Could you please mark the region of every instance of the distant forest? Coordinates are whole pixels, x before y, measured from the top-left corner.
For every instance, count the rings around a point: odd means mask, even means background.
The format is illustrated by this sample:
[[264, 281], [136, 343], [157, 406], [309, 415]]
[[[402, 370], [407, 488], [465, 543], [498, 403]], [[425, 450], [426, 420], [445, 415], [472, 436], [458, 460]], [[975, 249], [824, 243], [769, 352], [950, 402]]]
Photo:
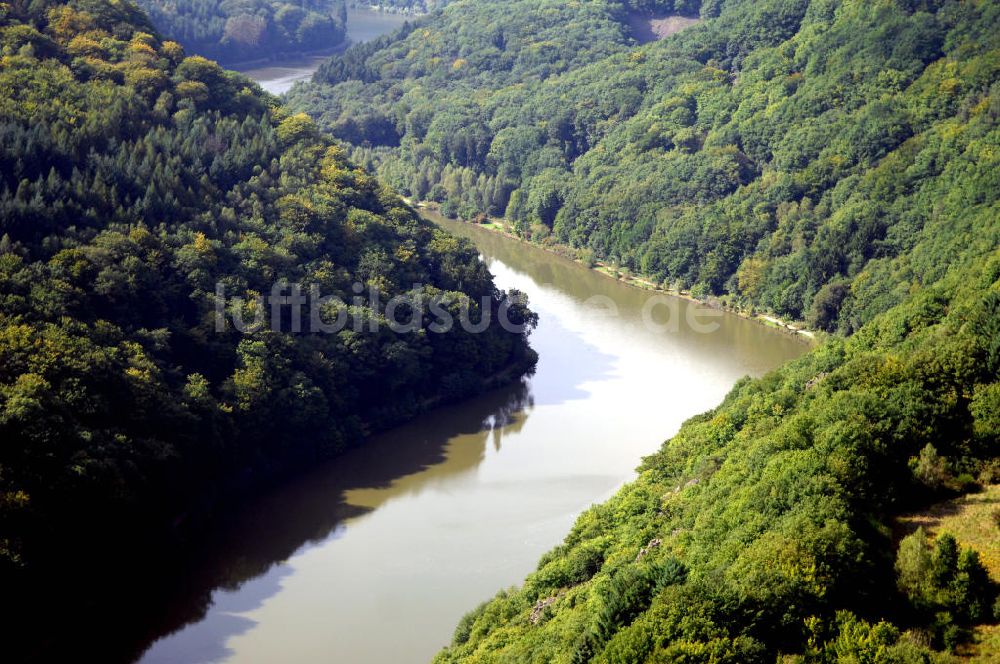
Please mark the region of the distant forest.
[[137, 0], [155, 26], [165, 37], [180, 42], [188, 52], [226, 63], [254, 60], [298, 52], [331, 49], [343, 43], [346, 38], [347, 8], [342, 0], [305, 0], [293, 2], [283, 2], [276, 0]]

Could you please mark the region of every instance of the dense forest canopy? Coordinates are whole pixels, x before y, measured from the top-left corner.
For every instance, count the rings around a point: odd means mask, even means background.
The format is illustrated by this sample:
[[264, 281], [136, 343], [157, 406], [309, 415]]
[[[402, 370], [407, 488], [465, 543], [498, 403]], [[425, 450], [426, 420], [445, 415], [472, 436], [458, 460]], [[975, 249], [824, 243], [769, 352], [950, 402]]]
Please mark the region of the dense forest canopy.
[[[946, 533], [900, 532], [897, 517], [1000, 479], [1000, 4], [965, 0], [762, 0], [653, 1], [458, 0], [420, 22], [333, 59], [293, 95], [291, 111], [249, 81], [161, 36], [135, 5], [109, 0], [0, 2], [0, 571], [10, 649], [32, 643], [52, 583], [63, 598], [116, 560], [108, 545], [151, 525], [180, 523], [213, 499], [322, 458], [438, 402], [471, 394], [531, 367], [525, 332], [435, 333], [423, 320], [412, 332], [290, 334], [217, 325], [216, 288], [235, 296], [222, 319], [253, 315], [275, 282], [314, 284], [347, 303], [357, 284], [407, 298], [445, 296], [495, 317], [507, 308], [529, 330], [535, 318], [516, 294], [498, 291], [471, 246], [429, 226], [356, 162], [371, 166], [396, 189], [460, 215], [505, 214], [524, 237], [564, 243], [737, 308], [768, 310], [832, 332], [815, 350], [761, 379], [740, 381], [719, 408], [694, 418], [641, 465], [639, 477], [605, 504], [589, 509], [521, 587], [502, 592], [463, 618], [440, 662], [944, 662], [986, 624], [999, 621], [998, 566]], [[704, 21], [658, 43], [637, 44], [625, 20], [633, 13], [699, 15]], [[378, 304], [333, 307], [363, 325], [389, 316]]]
[[639, 479], [609, 501], [584, 513], [562, 545], [546, 555], [522, 587], [503, 592], [464, 618], [440, 662], [742, 662], [917, 662], [946, 661], [977, 625], [999, 620], [996, 591], [978, 554], [943, 533], [933, 540], [922, 530], [899, 539], [895, 516], [1000, 479], [1000, 203], [1000, 4], [954, 0], [721, 0], [672, 9], [705, 20], [661, 42], [638, 45], [625, 29], [625, 12], [663, 10], [600, 0], [570, 4], [544, 0], [485, 2], [457, 2], [410, 31], [333, 59], [290, 98], [399, 190], [467, 218], [483, 213], [506, 216], [523, 236], [568, 244], [703, 297], [714, 296], [737, 308], [767, 310], [835, 333], [813, 352], [760, 380], [743, 380], [718, 409], [693, 419], [641, 467]]
[[[908, 251], [933, 204], [901, 191], [885, 198], [875, 185], [892, 160], [909, 159], [912, 151], [946, 151], [910, 180], [939, 176], [934, 167], [953, 152], [926, 144], [936, 124], [966, 113], [983, 99], [997, 76], [997, 4], [956, 2], [832, 2], [732, 0], [700, 4], [704, 23], [660, 42], [636, 46], [620, 17], [630, 7], [602, 0], [573, 5], [545, 0], [509, 0], [489, 3], [461, 2], [378, 48], [351, 50], [321, 68], [312, 84], [293, 91], [291, 103], [356, 149], [355, 158], [375, 167], [384, 180], [409, 196], [440, 201], [447, 212], [469, 218], [480, 212], [508, 217], [523, 234], [555, 239], [673, 287], [722, 298], [735, 307], [762, 309], [828, 330], [851, 331], [905, 292], [901, 278], [881, 274], [889, 260]], [[857, 279], [870, 273], [879, 275], [864, 286]]]
[[[292, 115], [248, 80], [157, 36], [144, 16], [129, 2], [77, 1], [0, 4], [0, 366], [0, 576], [11, 609], [23, 620], [30, 609], [16, 598], [43, 596], [41, 582], [86, 578], [78, 572], [106, 555], [111, 543], [171, 520], [212, 496], [257, 483], [292, 467], [322, 459], [440, 401], [463, 397], [519, 375], [535, 361], [524, 332], [513, 335], [496, 324], [501, 307], [529, 330], [534, 317], [516, 296], [497, 290], [474, 248], [423, 221], [370, 175], [359, 169], [303, 115]], [[469, 305], [473, 321], [488, 313], [492, 321], [481, 334], [468, 334], [457, 324], [447, 333], [432, 333], [429, 317], [404, 335], [382, 326], [370, 334], [366, 324], [389, 315], [379, 304], [352, 304], [345, 314], [353, 324], [336, 334], [287, 334], [265, 328], [249, 335], [218, 324], [214, 294], [219, 286], [245, 302], [225, 301], [246, 314], [279, 280], [317, 287], [350, 303], [355, 283], [378, 287], [385, 296], [443, 298], [452, 309]], [[95, 543], [85, 548], [54, 544], [73, 541]]]
[[278, 0], [136, 0], [137, 4], [146, 11], [154, 26], [167, 38], [181, 43], [188, 52], [224, 62], [238, 62], [306, 51], [330, 49], [342, 44], [346, 37], [347, 5], [341, 0], [304, 0], [293, 2], [282, 2]]
[[[903, 663], [953, 662], [945, 652], [968, 640], [973, 625], [997, 622], [996, 592], [978, 553], [943, 534], [932, 544], [921, 529], [895, 544], [892, 515], [999, 478], [998, 442], [1000, 403], [1000, 260], [994, 235], [991, 249], [980, 239], [941, 280], [876, 318], [848, 340], [837, 339], [762, 379], [741, 381], [717, 409], [694, 418], [640, 468], [640, 477], [607, 502], [583, 513], [562, 545], [545, 555], [521, 588], [504, 591], [465, 617], [437, 662], [597, 662], [601, 663], [728, 662], [743, 664], [776, 662]], [[981, 211], [979, 232], [996, 231], [995, 208]], [[994, 662], [996, 641], [982, 649], [980, 662]], [[995, 520], [975, 526], [999, 540]]]

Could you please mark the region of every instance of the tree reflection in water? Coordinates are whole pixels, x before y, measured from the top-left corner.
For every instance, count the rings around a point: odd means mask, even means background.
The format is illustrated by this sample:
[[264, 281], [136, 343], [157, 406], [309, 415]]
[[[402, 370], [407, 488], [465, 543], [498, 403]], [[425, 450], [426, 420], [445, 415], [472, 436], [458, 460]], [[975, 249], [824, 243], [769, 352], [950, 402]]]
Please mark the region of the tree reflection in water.
[[[344, 532], [345, 523], [372, 511], [391, 498], [443, 477], [471, 471], [483, 460], [488, 438], [499, 451], [502, 436], [521, 430], [534, 402], [527, 378], [516, 384], [491, 392], [458, 405], [441, 408], [408, 424], [377, 436], [315, 470], [257, 498], [218, 525], [218, 531], [190, 550], [189, 560], [199, 562], [181, 570], [186, 582], [155, 601], [161, 607], [171, 607], [166, 615], [155, 616], [155, 606], [148, 606], [151, 621], [140, 642], [147, 644], [204, 619], [214, 604], [219, 603], [210, 620], [185, 637], [198, 642], [197, 650], [207, 661], [227, 656], [226, 640], [251, 628], [254, 621], [234, 614], [252, 611], [280, 589], [282, 578], [290, 572], [281, 564], [300, 549], [336, 538]], [[148, 661], [159, 661], [155, 642], [145, 656]], [[364, 492], [363, 501], [351, 500], [351, 493]], [[448, 445], [461, 437], [461, 444], [447, 450]], [[131, 656], [138, 657], [141, 647], [138, 643]], [[397, 481], [405, 477], [411, 479], [403, 486]]]

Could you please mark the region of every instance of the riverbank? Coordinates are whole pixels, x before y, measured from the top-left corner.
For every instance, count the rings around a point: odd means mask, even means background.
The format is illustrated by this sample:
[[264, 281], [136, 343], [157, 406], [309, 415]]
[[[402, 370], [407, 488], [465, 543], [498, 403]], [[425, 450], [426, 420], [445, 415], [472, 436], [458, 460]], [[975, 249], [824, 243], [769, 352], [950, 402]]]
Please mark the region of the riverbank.
[[[497, 288], [524, 292], [540, 320], [529, 341], [539, 357], [534, 374], [505, 388], [426, 413], [351, 450], [231, 512], [213, 532], [224, 533], [196, 554], [198, 586], [181, 588], [169, 608], [173, 626], [185, 625], [151, 647], [142, 664], [184, 661], [241, 661], [336, 661], [381, 664], [430, 660], [448, 641], [463, 613], [500, 589], [519, 582], [537, 566], [538, 558], [563, 539], [580, 511], [611, 496], [623, 482], [633, 479], [636, 462], [654, 451], [689, 417], [716, 406], [743, 375], [760, 376], [808, 350], [796, 339], [733, 316], [720, 316], [711, 335], [681, 324], [676, 331], [641, 325], [647, 294], [555, 254], [470, 225], [426, 213], [452, 234], [470, 239], [489, 267]], [[592, 304], [594, 294], [611, 299], [616, 315]], [[681, 321], [693, 305], [677, 301]]]
[[220, 66], [242, 73], [247, 74], [247, 70], [252, 70], [267, 66], [286, 65], [290, 62], [300, 61], [311, 58], [331, 57], [341, 53], [354, 43], [348, 38], [336, 46], [327, 48], [292, 52], [283, 52], [256, 59], [235, 62], [219, 61]]
[[334, 47], [312, 51], [302, 51], [291, 54], [284, 54], [280, 57], [268, 57], [227, 65], [256, 81], [266, 91], [272, 94], [281, 95], [287, 92], [296, 82], [310, 78], [319, 67], [331, 57], [343, 53], [352, 46], [370, 41], [399, 28], [412, 17], [363, 8], [348, 8], [347, 39]]
[[[695, 296], [689, 291], [663, 287], [650, 279], [647, 275], [638, 275], [622, 271], [603, 261], [596, 260], [591, 263], [580, 258], [576, 249], [556, 242], [538, 243], [522, 237], [511, 231], [509, 223], [503, 219], [484, 215], [485, 224], [469, 220], [461, 220], [465, 223], [473, 224], [516, 241], [537, 247], [543, 250], [573, 261], [606, 277], [632, 287], [661, 293], [731, 313], [740, 317], [789, 334], [808, 343], [817, 343], [821, 333], [808, 329], [803, 323], [787, 321], [773, 315], [746, 311], [728, 304], [717, 298], [702, 299]], [[431, 201], [414, 201], [404, 197], [404, 201], [418, 209], [428, 210], [443, 216], [438, 203]]]
[[[359, 426], [367, 432], [323, 457], [301, 457], [290, 452], [267, 467], [246, 467], [220, 475], [211, 490], [168, 520], [124, 522], [116, 539], [101, 538], [102, 554], [87, 566], [88, 576], [57, 577], [62, 614], [77, 616], [69, 623], [55, 623], [64, 640], [54, 643], [24, 629], [27, 637], [11, 646], [24, 648], [25, 661], [59, 661], [69, 658], [69, 647], [89, 653], [92, 659], [113, 664], [141, 661], [152, 643], [205, 617], [215, 588], [265, 574], [271, 565], [286, 559], [311, 538], [334, 530], [313, 524], [300, 531], [289, 532], [272, 522], [268, 531], [273, 538], [252, 554], [239, 553], [238, 562], [222, 571], [213, 565], [208, 551], [226, 550], [221, 536], [233, 528], [232, 514], [255, 513], [253, 506], [309, 477], [317, 466], [337, 467], [361, 456], [367, 473], [382, 472], [368, 447], [423, 420], [437, 420], [449, 411], [490, 400], [494, 394], [517, 394], [535, 370], [538, 354], [529, 348], [528, 355], [483, 378], [477, 386], [461, 396], [438, 393], [412, 403], [391, 420]], [[439, 455], [428, 451], [422, 441], [405, 440], [394, 451], [398, 458], [391, 462], [378, 459], [387, 468], [387, 481], [440, 461]], [[53, 622], [43, 617], [51, 611], [48, 592], [38, 594], [38, 604], [18, 604], [18, 610], [31, 618], [25, 622], [51, 628]], [[119, 631], [116, 640], [100, 639], [103, 624], [114, 623]], [[331, 515], [330, 501], [315, 510], [327, 519], [343, 518], [342, 514]], [[41, 578], [25, 578], [28, 587], [45, 588]], [[400, 457], [406, 471], [397, 471]], [[251, 541], [242, 541], [243, 547], [252, 548]], [[20, 589], [15, 596], [26, 596], [28, 592]], [[48, 574], [44, 583], [51, 583], [54, 575]], [[16, 649], [13, 661], [22, 661]], [[167, 661], [194, 661], [187, 657]], [[155, 657], [148, 660], [157, 663], [164, 661]]]
[[427, 15], [423, 13], [415, 13], [359, 4], [348, 8], [348, 18], [345, 39], [334, 47], [277, 53], [265, 57], [240, 61], [219, 61], [224, 67], [245, 73], [249, 70], [270, 66], [282, 66], [293, 67], [298, 66], [295, 61], [300, 61], [312, 58], [329, 57], [342, 53], [352, 46], [368, 41], [397, 28], [407, 21]]

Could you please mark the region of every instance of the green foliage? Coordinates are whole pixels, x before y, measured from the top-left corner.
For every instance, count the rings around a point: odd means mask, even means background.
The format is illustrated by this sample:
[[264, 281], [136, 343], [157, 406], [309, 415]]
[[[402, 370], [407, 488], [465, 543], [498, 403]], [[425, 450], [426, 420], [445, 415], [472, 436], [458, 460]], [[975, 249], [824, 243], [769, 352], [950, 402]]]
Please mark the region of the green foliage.
[[[904, 662], [908, 659], [895, 657], [893, 651], [897, 650], [900, 633], [896, 627], [884, 621], [872, 624], [846, 612], [837, 614], [837, 634], [835, 640], [826, 647], [826, 660], [833, 662], [886, 663], [899, 661]], [[910, 661], [925, 661], [923, 657]]]
[[953, 648], [961, 637], [961, 628], [988, 621], [992, 618], [992, 606], [997, 597], [997, 592], [976, 552], [969, 547], [960, 552], [954, 538], [947, 534], [940, 536], [932, 550], [923, 528], [919, 529], [901, 541], [896, 560], [899, 588], [908, 598], [916, 610], [924, 614], [926, 620], [934, 622], [936, 641], [942, 646]]
[[[584, 512], [563, 545], [554, 550], [521, 589], [492, 600], [468, 629], [469, 638], [439, 653], [438, 662], [569, 661], [626, 662], [696, 661], [771, 662], [781, 653], [799, 653], [809, 661], [926, 662], [937, 656], [928, 647], [953, 648], [968, 636], [970, 626], [988, 621], [996, 593], [974, 551], [959, 551], [953, 539], [942, 535], [932, 549], [923, 533], [902, 540], [894, 564], [887, 534], [895, 514], [920, 508], [943, 492], [915, 480], [912, 463], [933, 439], [934, 466], [963, 467], [974, 473], [996, 462], [995, 448], [982, 448], [978, 432], [992, 416], [969, 400], [974, 386], [996, 384], [996, 373], [988, 364], [993, 342], [988, 325], [972, 324], [1000, 289], [1000, 257], [994, 244], [952, 239], [957, 258], [943, 276], [875, 317], [848, 339], [832, 338], [805, 356], [760, 379], [741, 381], [717, 409], [692, 419], [641, 466], [639, 478], [607, 502]], [[599, 547], [604, 562], [596, 573], [580, 583], [558, 573], [584, 547]], [[681, 581], [651, 593], [647, 566], [674, 557], [688, 572]], [[542, 595], [559, 597], [536, 624], [526, 618], [534, 601]], [[985, 206], [976, 213], [981, 232], [992, 232], [995, 206]], [[924, 235], [914, 253], [943, 248], [940, 235]]]
[[[548, 235], [624, 269], [844, 333], [762, 379], [740, 381], [717, 409], [694, 418], [642, 464], [637, 480], [586, 513], [521, 588], [500, 594], [464, 619], [438, 661], [769, 662], [788, 652], [814, 661], [917, 662], [936, 656], [910, 632], [930, 634], [933, 648], [953, 648], [971, 626], [991, 619], [996, 595], [977, 556], [943, 535], [932, 548], [921, 532], [890, 548], [891, 520], [995, 468], [1000, 360], [1000, 101], [997, 3], [958, 1], [719, 0], [701, 5], [705, 23], [656, 44], [636, 45], [622, 20], [627, 9], [694, 12], [695, 3], [510, 1], [456, 3], [418, 24], [334, 58], [293, 101], [346, 143], [355, 159], [407, 194], [438, 200], [449, 214], [507, 213], [522, 235]], [[426, 226], [300, 116], [276, 107], [249, 82], [159, 39], [129, 4], [80, 1], [0, 5], [0, 298], [0, 547], [5, 582], [44, 564], [56, 541], [110, 540], [121, 524], [167, 520], [236, 468], [263, 474], [328, 455], [372, 430], [418, 412], [431, 397], [455, 398], [483, 388], [487, 376], [532, 360], [522, 337], [414, 334], [411, 338], [345, 333], [332, 337], [214, 334], [210, 294], [217, 281], [244, 297], [243, 314], [276, 278], [318, 283], [340, 295], [357, 279], [399, 293], [409, 282], [506, 307], [529, 326], [534, 317], [515, 294], [498, 293], [470, 247]], [[381, 312], [363, 307], [351, 314], [365, 321]], [[295, 26], [299, 13], [286, 9], [281, 24]]]
[[[669, 3], [586, 2], [575, 8], [542, 0], [517, 0], [503, 3], [457, 3], [399, 34], [348, 52], [321, 67], [313, 83], [294, 92], [290, 102], [354, 147], [353, 155], [406, 195], [445, 201], [454, 215], [505, 214], [524, 237], [535, 222], [552, 228], [554, 239], [662, 282], [687, 284], [697, 293], [719, 297], [733, 306], [770, 311], [824, 330], [850, 333], [924, 283], [939, 278], [955, 254], [910, 251], [935, 226], [947, 245], [968, 227], [969, 206], [991, 205], [1000, 190], [992, 177], [995, 154], [981, 150], [996, 138], [998, 54], [996, 3], [829, 2], [817, 0], [726, 0], [703, 5], [704, 22], [660, 42], [636, 45], [625, 26], [625, 9], [669, 9]], [[893, 259], [906, 255], [914, 260], [890, 270]], [[967, 220], [945, 225], [941, 218]]]
[[189, 51], [223, 62], [236, 62], [310, 50], [329, 49], [343, 42], [346, 36], [346, 5], [341, 0], [307, 0], [293, 3], [271, 0], [137, 0], [137, 4], [147, 12], [152, 22], [163, 35], [182, 44]]
[[911, 466], [916, 479], [932, 489], [940, 489], [948, 482], [951, 477], [945, 461], [937, 452], [934, 446], [929, 443], [920, 451], [920, 455], [911, 461]]
[[[998, 373], [1000, 369], [1000, 162], [1000, 8], [996, 3], [833, 0], [722, 0], [697, 4], [514, 1], [456, 3], [395, 35], [332, 59], [290, 101], [349, 145], [353, 156], [407, 195], [437, 200], [450, 215], [505, 214], [521, 236], [562, 242], [587, 257], [747, 309], [770, 311], [836, 334], [804, 358], [761, 379], [739, 383], [719, 408], [691, 420], [641, 467], [638, 480], [580, 517], [564, 544], [548, 555], [520, 589], [492, 599], [436, 661], [769, 662], [789, 653], [820, 662], [927, 662], [936, 657], [927, 647], [952, 648], [985, 619], [994, 594], [974, 556], [942, 536], [933, 550], [919, 538], [905, 538], [896, 557], [888, 535], [894, 515], [923, 507], [996, 468]], [[657, 43], [636, 44], [625, 25], [628, 10], [700, 12], [704, 22]], [[688, 570], [683, 580], [656, 591], [646, 571], [655, 561], [672, 557]], [[574, 561], [600, 550], [600, 569], [578, 575]]]
[[[438, 231], [353, 163], [303, 115], [291, 115], [250, 81], [154, 36], [133, 5], [81, 0], [5, 4], [0, 27], [0, 320], [0, 580], [21, 621], [44, 589], [98, 577], [109, 552], [194, 515], [217, 500], [259, 486], [296, 467], [321, 460], [443, 400], [463, 397], [515, 377], [535, 360], [523, 334], [510, 334], [495, 323], [502, 307], [529, 330], [537, 320], [520, 294], [498, 291], [472, 245]], [[424, 319], [411, 334], [353, 332], [353, 324], [338, 334], [287, 334], [264, 328], [245, 336], [228, 324], [217, 328], [214, 295], [217, 284], [231, 297], [227, 320], [237, 312], [252, 320], [258, 297], [279, 281], [318, 286], [322, 293], [350, 301], [354, 281], [378, 282], [386, 299], [424, 283], [420, 297], [442, 296], [488, 308], [494, 323], [475, 336], [460, 329], [433, 335]], [[354, 322], [382, 317], [383, 302], [350, 308]], [[86, 546], [64, 548], [59, 541], [88, 542]]]
[[946, 561], [939, 557], [933, 558], [927, 542], [927, 537], [923, 529], [919, 529], [901, 541], [896, 560], [899, 587], [914, 604], [927, 605], [933, 601], [935, 589], [935, 568], [939, 568], [939, 574], [944, 571], [954, 572], [953, 563], [949, 569]]

